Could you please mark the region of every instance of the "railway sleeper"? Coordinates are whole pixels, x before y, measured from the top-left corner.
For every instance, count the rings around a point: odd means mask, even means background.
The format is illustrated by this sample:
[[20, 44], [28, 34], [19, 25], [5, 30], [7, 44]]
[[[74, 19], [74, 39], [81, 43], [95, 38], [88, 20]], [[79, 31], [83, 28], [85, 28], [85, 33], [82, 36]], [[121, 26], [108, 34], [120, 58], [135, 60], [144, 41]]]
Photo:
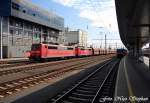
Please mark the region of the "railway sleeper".
[[92, 89], [95, 88], [99, 88], [99, 84], [98, 86], [88, 85], [82, 85], [81, 87]]
[[76, 97], [70, 96], [69, 95], [68, 100], [74, 103], [90, 103], [91, 101], [91, 99], [86, 99], [82, 98], [78, 97], [80, 98]]
[[99, 88], [95, 88], [88, 86], [90, 87], [82, 87], [84, 86], [80, 87], [80, 89], [86, 90], [93, 91], [97, 90]]
[[[87, 82], [84, 84], [89, 85], [98, 86], [98, 84], [96, 83], [91, 82]], [[99, 82], [100, 85], [102, 82]]]
[[95, 95], [96, 92], [90, 91], [77, 90], [76, 89], [75, 93], [82, 94]]
[[93, 101], [92, 100], [92, 98], [88, 98], [88, 97], [85, 98], [77, 96], [70, 95], [67, 99], [68, 100], [71, 102], [76, 103], [85, 103]]
[[90, 83], [91, 84], [96, 84], [99, 85], [96, 83], [102, 83], [99, 81], [88, 81], [84, 84]]
[[63, 101], [63, 103], [72, 103], [74, 102], [67, 101]]
[[98, 78], [94, 77], [96, 78], [91, 78], [88, 80], [93, 81], [98, 81], [96, 80], [102, 81], [103, 77], [96, 77]]
[[80, 90], [93, 91], [95, 91], [99, 88], [89, 88], [79, 87]]
[[76, 92], [71, 94], [82, 96], [82, 95], [91, 97], [96, 95], [94, 93], [92, 94], [85, 94]]
[[95, 96], [93, 95], [86, 94], [76, 93], [77, 92], [71, 94], [73, 95], [70, 96], [76, 97], [88, 99], [89, 98], [93, 98]]
[[105, 74], [109, 71], [105, 71], [101, 70], [99, 71], [95, 74], [93, 75], [95, 76], [93, 76], [89, 79], [94, 78], [101, 78], [105, 77]]
[[84, 84], [81, 86], [87, 87], [98, 88], [100, 86], [96, 85], [88, 85]]
[[98, 83], [103, 81], [99, 79], [95, 80], [90, 80], [86, 82], [88, 83]]
[[106, 91], [110, 91], [111, 87], [107, 87], [103, 90]]
[[108, 83], [110, 84], [105, 84], [105, 87], [109, 87], [112, 86], [112, 83]]
[[94, 91], [90, 91], [79, 89], [75, 91], [78, 91], [76, 92], [85, 93], [92, 94], [96, 92]]
[[108, 95], [110, 91], [104, 91], [103, 90], [102, 95]]

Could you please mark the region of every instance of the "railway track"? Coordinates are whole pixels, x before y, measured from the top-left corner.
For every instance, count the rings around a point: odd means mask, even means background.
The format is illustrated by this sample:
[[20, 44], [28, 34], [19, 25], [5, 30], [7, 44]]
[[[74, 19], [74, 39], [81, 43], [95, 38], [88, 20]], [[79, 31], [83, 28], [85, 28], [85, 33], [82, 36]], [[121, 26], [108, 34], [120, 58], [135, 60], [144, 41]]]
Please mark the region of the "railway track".
[[[36, 69], [47, 67], [56, 65], [60, 65], [64, 64], [78, 61], [82, 62], [82, 61], [90, 59], [88, 60], [92, 60], [94, 58], [88, 57], [84, 58], [81, 58], [68, 60], [60, 61], [52, 62], [40, 63], [28, 65], [15, 67], [16, 68], [5, 69], [7, 70], [4, 69], [0, 70], [0, 76], [6, 75], [14, 73], [22, 72], [23, 70], [23, 72], [31, 70]], [[106, 57], [101, 57], [104, 58], [108, 58]]]
[[[59, 94], [53, 98], [48, 101], [48, 103], [99, 103], [104, 102], [101, 98], [105, 97], [106, 96], [111, 98], [112, 96], [113, 98], [113, 91], [114, 89], [116, 76], [119, 62], [119, 60], [113, 60], [106, 63], [96, 70], [90, 74], [82, 80], [78, 82], [78, 83], [74, 85], [67, 91], [65, 91], [60, 94]], [[110, 103], [114, 101], [110, 101], [106, 103], [108, 103]], [[105, 100], [105, 103], [107, 102]]]
[[[41, 62], [32, 61], [26, 60], [22, 61], [9, 61], [11, 62], [7, 61], [2, 61], [0, 62], [1, 66], [0, 64], [0, 69], [11, 68], [12, 67], [16, 67], [24, 65], [28, 65], [37, 64], [41, 64]], [[52, 62], [56, 61], [56, 62], [61, 60], [54, 60], [52, 61], [44, 61], [47, 62]], [[62, 61], [63, 61], [63, 60], [62, 59]]]
[[81, 69], [85, 66], [91, 64], [95, 62], [97, 62], [97, 60], [89, 60], [84, 62], [80, 63], [82, 62], [77, 62], [77, 63], [72, 65], [66, 66], [60, 68], [54, 69], [56, 70], [51, 70], [44, 72], [34, 75], [22, 78], [21, 78], [14, 80], [6, 82], [0, 84], [0, 98], [2, 98], [12, 94], [18, 91], [22, 91], [20, 90], [25, 89], [38, 84], [42, 82], [47, 81], [60, 76], [66, 73], [72, 72], [72, 71], [76, 70]]
[[0, 61], [1, 66], [2, 65], [7, 64], [19, 63], [28, 62], [30, 60], [26, 59], [20, 59], [22, 60], [17, 59], [19, 60], [4, 60]]
[[[11, 61], [0, 61], [0, 69], [3, 69], [11, 67], [16, 67], [24, 65], [31, 65], [36, 63], [37, 64], [41, 64], [40, 62], [25, 60], [19, 60], [21, 61], [17, 60], [12, 61], [14, 60]], [[58, 59], [60, 60], [56, 60], [46, 61], [47, 62], [61, 62], [66, 61], [68, 60], [62, 59], [63, 60]], [[74, 58], [77, 59], [85, 59], [83, 58]], [[75, 59], [73, 58], [74, 59], [69, 59], [70, 61]], [[89, 57], [84, 57], [87, 58], [91, 58]], [[96, 56], [92, 56], [90, 57], [94, 57]]]
[[29, 65], [34, 63], [38, 63], [36, 62], [24, 61], [20, 62], [9, 63], [1, 64], [0, 67], [0, 69], [3, 69], [11, 67], [15, 67], [25, 65]]
[[4, 61], [0, 61], [0, 64], [6, 64], [8, 62]]

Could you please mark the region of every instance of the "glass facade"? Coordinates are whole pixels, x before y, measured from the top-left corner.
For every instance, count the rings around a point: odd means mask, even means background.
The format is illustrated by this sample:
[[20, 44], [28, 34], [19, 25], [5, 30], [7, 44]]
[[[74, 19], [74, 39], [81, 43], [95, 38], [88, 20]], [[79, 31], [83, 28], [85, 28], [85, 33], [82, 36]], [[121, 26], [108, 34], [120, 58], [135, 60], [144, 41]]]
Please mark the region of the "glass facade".
[[[16, 2], [18, 1], [14, 0], [11, 2], [11, 7], [12, 11], [14, 10], [19, 13], [17, 13], [15, 14], [22, 13], [29, 16], [33, 18], [36, 18], [35, 22], [38, 22], [42, 20], [44, 22], [39, 22], [42, 24], [40, 25], [45, 25], [50, 27], [54, 27], [54, 29], [57, 29], [62, 30], [64, 26], [64, 19], [61, 17], [51, 12], [49, 12], [40, 8], [35, 6], [36, 5], [29, 4], [29, 2], [26, 2], [23, 0], [23, 3], [22, 1]], [[18, 16], [20, 16], [19, 14]], [[48, 26], [47, 24], [48, 22]]]
[[[1, 3], [0, 6], [0, 15], [3, 16], [2, 33], [3, 37], [1, 38], [3, 39], [2, 43], [4, 52], [2, 54], [4, 58], [7, 57], [22, 57], [26, 56], [24, 55], [26, 51], [31, 49], [31, 45], [35, 43], [42, 43], [57, 44], [59, 43], [58, 39], [59, 33], [64, 27], [64, 20], [63, 18], [56, 15], [57, 14], [47, 12], [42, 9], [33, 7], [32, 6], [31, 4], [27, 4], [22, 2], [24, 0], [10, 0], [10, 2], [7, 2], [9, 0], [5, 0], [7, 1], [5, 3]], [[6, 10], [1, 9], [2, 8], [4, 4], [6, 4], [4, 8], [9, 10], [4, 11]], [[8, 5], [11, 8], [7, 8]], [[10, 13], [9, 13], [6, 11], [10, 11]], [[30, 3], [30, 1], [27, 2]]]

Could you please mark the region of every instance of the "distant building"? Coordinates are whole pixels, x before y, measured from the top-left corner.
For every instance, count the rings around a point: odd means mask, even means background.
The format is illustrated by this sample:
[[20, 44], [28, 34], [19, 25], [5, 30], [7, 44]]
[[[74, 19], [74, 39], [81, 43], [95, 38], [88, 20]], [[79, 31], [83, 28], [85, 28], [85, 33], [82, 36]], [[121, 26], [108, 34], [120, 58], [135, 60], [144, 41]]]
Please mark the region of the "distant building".
[[64, 44], [67, 45], [76, 45], [80, 46], [87, 47], [87, 34], [88, 36], [87, 32], [80, 29], [79, 29], [75, 31], [70, 31], [67, 27], [64, 31], [64, 42], [65, 40]]
[[2, 42], [0, 38], [0, 45], [2, 45], [2, 50], [0, 47], [0, 51], [4, 51], [2, 52], [0, 52], [1, 53], [3, 58], [16, 57], [24, 57], [24, 52], [25, 54], [26, 50], [30, 50], [32, 42], [33, 43], [40, 43], [44, 42], [54, 44], [58, 44], [59, 42], [58, 38], [59, 36], [59, 32], [61, 32], [63, 30], [64, 26], [64, 19], [61, 17], [51, 12], [49, 12], [32, 4], [31, 3], [30, 1], [26, 0], [1, 0], [0, 5], [0, 32], [1, 30], [0, 35], [2, 38]]
[[65, 41], [66, 43], [65, 39], [65, 35], [64, 31], [60, 32], [59, 31], [58, 41], [59, 39], [59, 44], [62, 45], [66, 45]]

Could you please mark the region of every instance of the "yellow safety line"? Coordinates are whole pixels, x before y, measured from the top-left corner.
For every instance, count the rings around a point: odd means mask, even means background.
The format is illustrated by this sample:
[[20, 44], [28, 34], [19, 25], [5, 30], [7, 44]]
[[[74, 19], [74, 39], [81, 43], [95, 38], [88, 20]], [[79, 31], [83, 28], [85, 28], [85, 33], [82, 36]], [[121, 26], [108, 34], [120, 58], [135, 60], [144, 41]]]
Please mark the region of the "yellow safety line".
[[[129, 95], [130, 96], [134, 96], [133, 93], [130, 82], [128, 76], [126, 65], [125, 61], [126, 57], [124, 59], [124, 66], [125, 76], [127, 84]], [[135, 101], [130, 101], [131, 103], [135, 103]]]

